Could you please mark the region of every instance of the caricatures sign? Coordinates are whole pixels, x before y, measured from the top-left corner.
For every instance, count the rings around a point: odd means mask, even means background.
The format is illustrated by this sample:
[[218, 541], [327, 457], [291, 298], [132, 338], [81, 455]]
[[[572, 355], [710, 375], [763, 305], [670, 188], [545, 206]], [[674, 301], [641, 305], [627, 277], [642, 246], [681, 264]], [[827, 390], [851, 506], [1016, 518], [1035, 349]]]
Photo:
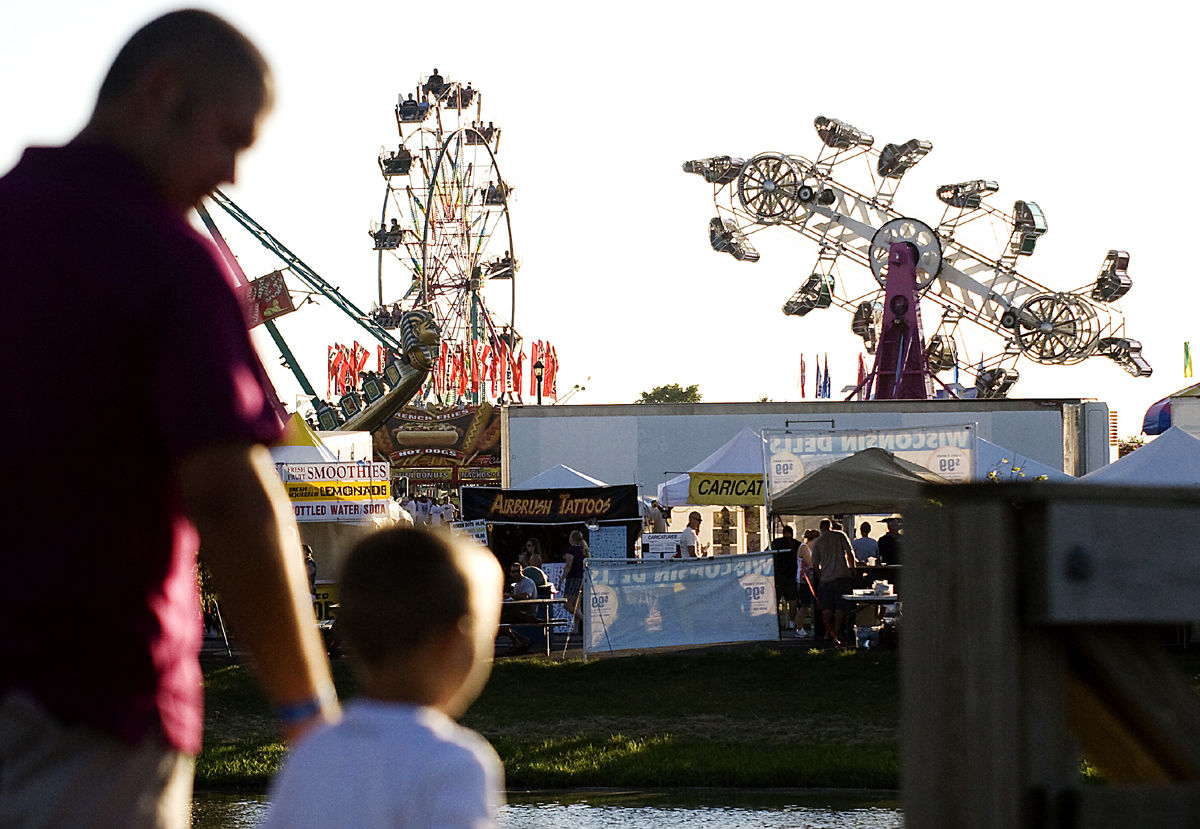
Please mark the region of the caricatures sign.
[[763, 476], [758, 474], [704, 472], [689, 472], [689, 485], [688, 504], [721, 505], [758, 505], [763, 503]]
[[422, 409], [407, 407], [389, 418], [372, 436], [377, 457], [388, 460], [397, 476], [407, 477], [411, 485], [429, 484], [451, 486], [463, 484], [499, 484], [501, 477], [500, 457], [501, 409], [485, 402], [476, 406], [470, 405], [441, 408], [429, 407]]
[[592, 560], [584, 587], [584, 641], [585, 653], [738, 642], [778, 640], [779, 636], [774, 579], [774, 555], [769, 553], [721, 556], [701, 559], [671, 559], [628, 564]]
[[390, 497], [390, 480], [388, 464], [375, 462], [322, 462], [318, 463], [282, 463], [276, 465], [298, 522], [329, 522], [362, 523], [386, 516]]
[[641, 537], [643, 559], [658, 559], [674, 557], [679, 551], [679, 540], [682, 533], [643, 533]]
[[924, 467], [953, 482], [964, 482], [971, 478], [974, 459], [976, 424], [865, 430], [801, 431], [764, 430], [764, 468], [766, 472], [767, 500], [818, 469], [868, 448], [878, 447], [908, 461]]

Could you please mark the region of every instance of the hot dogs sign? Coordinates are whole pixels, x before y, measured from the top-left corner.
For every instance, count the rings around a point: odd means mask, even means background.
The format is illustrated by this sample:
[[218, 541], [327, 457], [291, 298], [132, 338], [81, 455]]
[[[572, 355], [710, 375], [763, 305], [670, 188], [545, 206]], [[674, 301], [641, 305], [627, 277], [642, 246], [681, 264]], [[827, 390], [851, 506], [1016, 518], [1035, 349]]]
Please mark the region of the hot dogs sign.
[[406, 408], [391, 417], [372, 435], [377, 456], [390, 461], [396, 475], [407, 476], [412, 482], [483, 483], [500, 483], [500, 409], [486, 402], [476, 406], [459, 406], [442, 409], [430, 408], [422, 409]]

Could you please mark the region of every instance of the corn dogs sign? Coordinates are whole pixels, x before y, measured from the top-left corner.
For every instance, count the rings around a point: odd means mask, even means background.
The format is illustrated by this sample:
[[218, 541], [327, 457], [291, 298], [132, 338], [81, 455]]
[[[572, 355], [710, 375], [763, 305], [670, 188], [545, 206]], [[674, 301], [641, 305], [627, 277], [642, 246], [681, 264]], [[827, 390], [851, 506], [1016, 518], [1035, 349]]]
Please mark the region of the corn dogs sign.
[[375, 462], [329, 462], [327, 463], [276, 464], [298, 522], [335, 522], [362, 523], [386, 515], [390, 491], [390, 464]]

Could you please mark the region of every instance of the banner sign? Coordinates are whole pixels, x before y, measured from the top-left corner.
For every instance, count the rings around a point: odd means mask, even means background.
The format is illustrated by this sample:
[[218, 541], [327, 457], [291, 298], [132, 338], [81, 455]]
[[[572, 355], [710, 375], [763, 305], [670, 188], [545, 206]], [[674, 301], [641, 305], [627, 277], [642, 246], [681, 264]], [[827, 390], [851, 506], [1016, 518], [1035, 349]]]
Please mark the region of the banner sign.
[[298, 522], [337, 522], [360, 523], [386, 516], [390, 497], [390, 472], [388, 464], [375, 462], [327, 462], [323, 463], [285, 463], [276, 465]]
[[282, 273], [278, 270], [262, 277], [252, 280], [246, 286], [239, 286], [238, 290], [249, 329], [267, 321], [295, 310]]
[[766, 474], [767, 500], [821, 467], [871, 447], [882, 448], [903, 459], [924, 467], [953, 482], [964, 482], [972, 477], [976, 431], [976, 423], [971, 424], [865, 430], [803, 431], [764, 430], [764, 467]]
[[477, 541], [484, 546], [488, 545], [489, 541], [487, 533], [487, 522], [483, 520], [452, 522], [451, 525], [452, 530], [456, 530], [472, 537]]
[[486, 402], [476, 406], [458, 406], [440, 409], [431, 407], [425, 409], [405, 408], [388, 419], [372, 436], [377, 457], [388, 460], [398, 473], [407, 476], [415, 483], [476, 484], [499, 483], [501, 478], [500, 455], [500, 409]]
[[774, 556], [766, 554], [720, 556], [702, 559], [680, 559], [623, 564], [601, 561], [590, 561], [584, 587], [584, 653], [753, 641], [779, 640], [779, 632], [774, 584]]
[[679, 540], [681, 533], [643, 533], [641, 537], [643, 559], [651, 559], [672, 558], [679, 550]]
[[627, 533], [624, 525], [610, 526], [597, 527], [588, 533], [589, 555], [590, 559], [618, 559], [624, 561], [627, 557]]
[[464, 520], [483, 519], [494, 522], [542, 524], [571, 524], [626, 520], [642, 520], [636, 484], [604, 487], [516, 490], [464, 486], [461, 491], [462, 512]]
[[688, 504], [721, 505], [759, 505], [763, 503], [763, 476], [759, 474], [689, 472]]

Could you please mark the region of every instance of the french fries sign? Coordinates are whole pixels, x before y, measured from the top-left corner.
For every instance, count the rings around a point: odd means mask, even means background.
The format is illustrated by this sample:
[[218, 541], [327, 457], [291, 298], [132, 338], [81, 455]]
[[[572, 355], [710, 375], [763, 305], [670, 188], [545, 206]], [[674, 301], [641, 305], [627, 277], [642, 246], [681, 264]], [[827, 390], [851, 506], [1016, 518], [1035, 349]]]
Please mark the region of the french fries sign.
[[338, 522], [359, 523], [385, 515], [390, 494], [390, 468], [388, 463], [329, 462], [325, 463], [276, 464], [298, 522]]

